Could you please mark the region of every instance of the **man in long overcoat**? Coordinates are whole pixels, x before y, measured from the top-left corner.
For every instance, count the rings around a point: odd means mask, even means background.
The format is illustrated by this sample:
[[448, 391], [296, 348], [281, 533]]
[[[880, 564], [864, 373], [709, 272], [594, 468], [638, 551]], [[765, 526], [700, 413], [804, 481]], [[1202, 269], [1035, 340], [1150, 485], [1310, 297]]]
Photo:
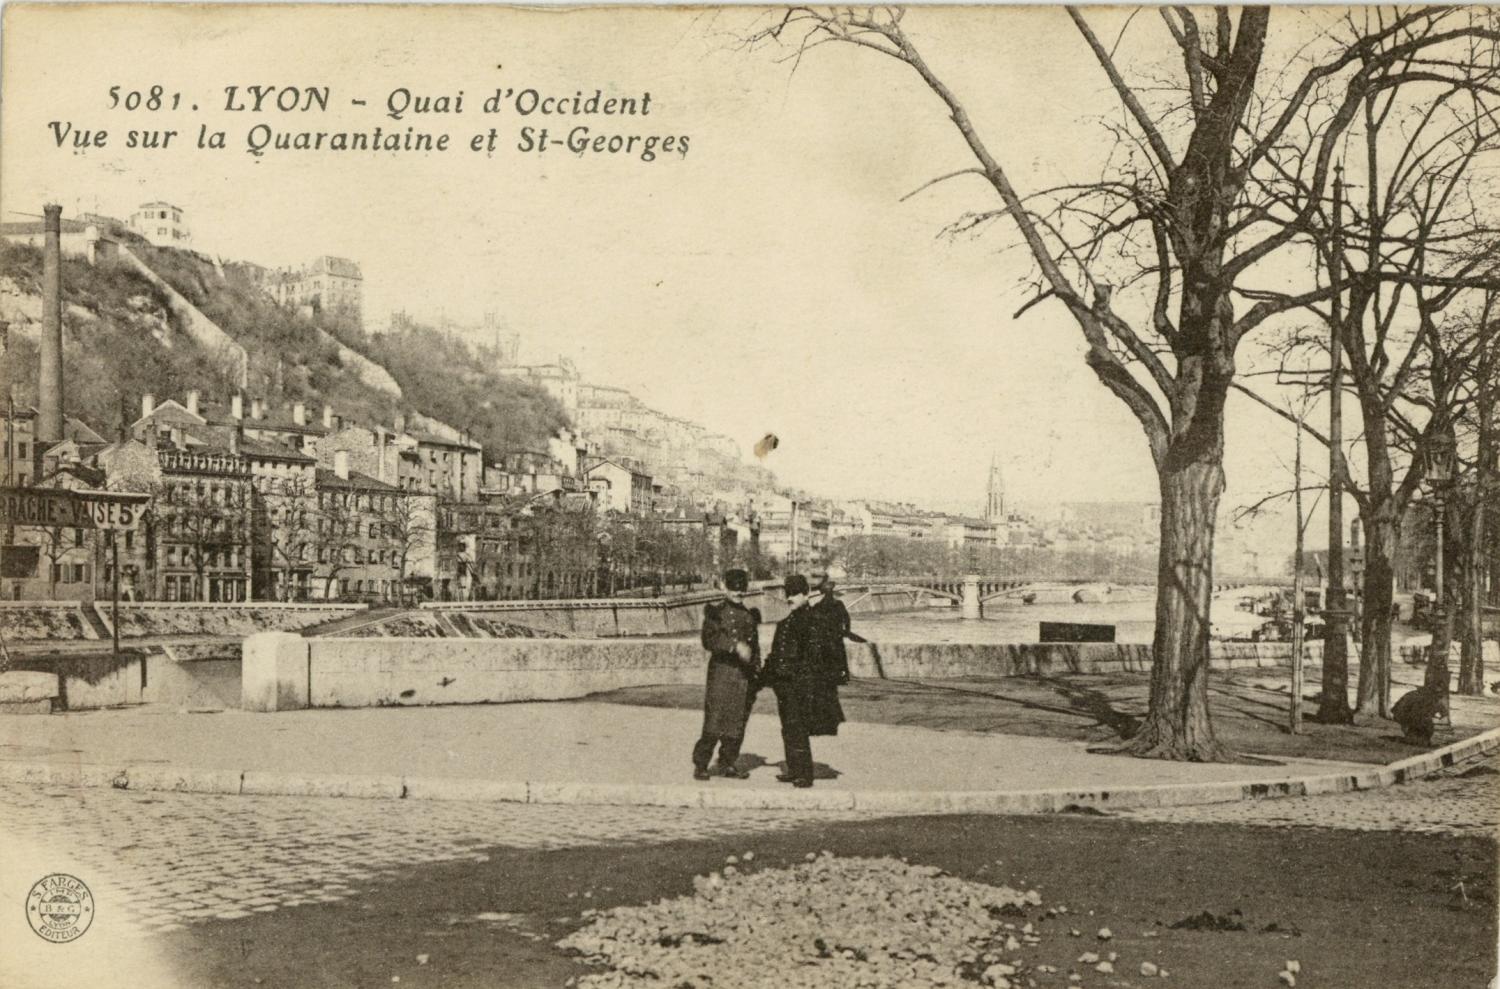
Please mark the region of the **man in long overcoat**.
[[748, 586], [748, 574], [743, 570], [729, 570], [724, 575], [725, 598], [705, 606], [701, 639], [703, 647], [710, 653], [704, 708], [704, 722], [701, 735], [693, 750], [694, 778], [702, 781], [711, 778], [709, 767], [716, 747], [718, 752], [717, 770], [723, 776], [739, 779], [748, 778], [748, 773], [736, 765], [754, 695], [753, 686], [760, 666], [759, 625], [762, 617], [757, 609], [746, 607], [743, 602]]
[[837, 687], [844, 675], [830, 659], [818, 618], [808, 606], [808, 582], [801, 574], [786, 578], [785, 592], [792, 611], [777, 626], [761, 680], [772, 687], [777, 698], [787, 769], [777, 778], [801, 788], [812, 787], [814, 766], [809, 736], [837, 734], [838, 726], [845, 720], [838, 698]]
[[819, 645], [824, 652], [824, 663], [836, 677], [839, 684], [847, 684], [850, 678], [845, 640], [861, 643], [868, 641], [852, 631], [850, 615], [845, 605], [835, 594], [836, 579], [842, 579], [843, 571], [831, 569], [827, 572], [815, 575], [816, 583], [809, 599], [809, 608], [816, 619], [816, 626]]

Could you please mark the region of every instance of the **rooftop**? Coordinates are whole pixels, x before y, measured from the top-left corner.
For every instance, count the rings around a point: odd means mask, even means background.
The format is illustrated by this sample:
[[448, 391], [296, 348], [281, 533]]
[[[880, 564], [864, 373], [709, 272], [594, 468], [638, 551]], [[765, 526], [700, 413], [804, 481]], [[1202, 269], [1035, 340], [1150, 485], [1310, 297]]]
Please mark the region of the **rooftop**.
[[401, 489], [356, 470], [348, 470], [348, 478], [342, 478], [333, 470], [319, 467], [316, 471], [315, 477], [317, 488], [332, 487], [348, 488], [354, 490], [401, 494]]

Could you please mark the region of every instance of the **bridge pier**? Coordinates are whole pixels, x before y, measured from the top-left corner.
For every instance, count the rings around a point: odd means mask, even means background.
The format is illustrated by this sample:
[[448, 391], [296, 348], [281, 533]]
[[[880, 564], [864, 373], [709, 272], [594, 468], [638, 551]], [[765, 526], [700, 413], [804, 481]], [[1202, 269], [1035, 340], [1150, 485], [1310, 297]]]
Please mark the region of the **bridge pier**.
[[961, 617], [966, 620], [982, 618], [982, 610], [979, 579], [977, 575], [969, 575], [964, 577], [962, 586], [961, 607]]

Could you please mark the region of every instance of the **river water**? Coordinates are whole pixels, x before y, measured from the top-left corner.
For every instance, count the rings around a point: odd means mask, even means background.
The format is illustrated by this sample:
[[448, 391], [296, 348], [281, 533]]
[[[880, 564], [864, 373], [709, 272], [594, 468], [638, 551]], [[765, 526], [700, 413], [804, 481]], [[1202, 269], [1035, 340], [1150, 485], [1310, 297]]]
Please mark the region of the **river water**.
[[986, 605], [981, 620], [963, 620], [957, 608], [938, 608], [925, 611], [874, 615], [854, 615], [852, 624], [855, 632], [878, 642], [1003, 644], [1039, 642], [1039, 623], [1045, 621], [1115, 625], [1115, 641], [1125, 643], [1151, 643], [1154, 627], [1154, 602], [1150, 600], [1131, 601], [1083, 604], [1065, 603], [1025, 605]]
[[[1039, 624], [1043, 621], [1115, 625], [1117, 642], [1151, 644], [1155, 625], [1155, 598], [1152, 588], [1118, 588], [1110, 596], [1110, 600], [1094, 603], [1078, 603], [1068, 600], [1042, 600], [1030, 605], [1000, 599], [984, 604], [984, 617], [979, 620], [963, 620], [957, 607], [929, 609], [925, 611], [853, 616], [854, 631], [880, 642], [942, 643], [1034, 643], [1039, 641]], [[1211, 617], [1215, 634], [1222, 637], [1248, 637], [1249, 631], [1266, 621], [1236, 607], [1239, 598], [1272, 590], [1245, 588], [1216, 594]]]

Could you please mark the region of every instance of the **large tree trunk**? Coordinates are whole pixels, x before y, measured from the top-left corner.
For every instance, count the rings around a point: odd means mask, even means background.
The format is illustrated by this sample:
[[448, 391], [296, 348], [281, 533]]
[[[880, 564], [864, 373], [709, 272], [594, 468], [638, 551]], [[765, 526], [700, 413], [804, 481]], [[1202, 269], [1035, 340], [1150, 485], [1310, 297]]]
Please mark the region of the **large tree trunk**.
[[1207, 698], [1213, 546], [1217, 509], [1225, 485], [1220, 457], [1167, 466], [1161, 472], [1161, 528], [1149, 714], [1126, 748], [1138, 756], [1196, 761], [1218, 760], [1227, 754], [1214, 735]]
[[1361, 625], [1361, 651], [1356, 709], [1362, 713], [1374, 712], [1385, 718], [1389, 717], [1389, 693], [1386, 687], [1391, 673], [1395, 568], [1395, 557], [1399, 544], [1396, 511], [1393, 498], [1387, 496], [1377, 502], [1378, 490], [1372, 497], [1370, 509], [1362, 520], [1365, 543], [1365, 570], [1363, 580], [1364, 610]]

